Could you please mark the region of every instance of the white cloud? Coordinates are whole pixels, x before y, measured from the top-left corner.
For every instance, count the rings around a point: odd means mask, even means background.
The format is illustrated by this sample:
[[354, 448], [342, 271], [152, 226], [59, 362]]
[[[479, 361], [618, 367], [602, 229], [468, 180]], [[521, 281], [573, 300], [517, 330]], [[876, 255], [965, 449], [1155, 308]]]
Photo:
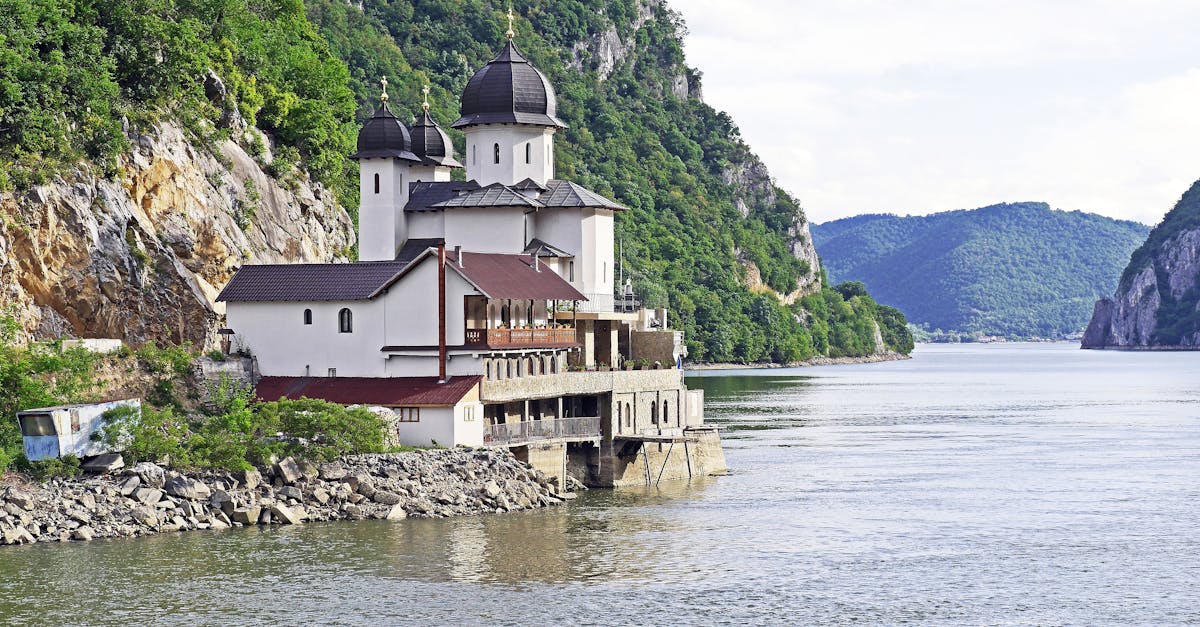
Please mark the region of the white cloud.
[[811, 217], [819, 221], [867, 211], [924, 213], [1017, 200], [1044, 200], [1054, 205], [1155, 223], [1200, 172], [1200, 46], [1190, 29], [1200, 18], [1200, 2], [1171, 2], [1015, 0], [1006, 3], [929, 0], [899, 3], [876, 0], [730, 3], [713, 0], [671, 0], [689, 26], [688, 61], [703, 72], [706, 100], [731, 114], [781, 184], [801, 198]]

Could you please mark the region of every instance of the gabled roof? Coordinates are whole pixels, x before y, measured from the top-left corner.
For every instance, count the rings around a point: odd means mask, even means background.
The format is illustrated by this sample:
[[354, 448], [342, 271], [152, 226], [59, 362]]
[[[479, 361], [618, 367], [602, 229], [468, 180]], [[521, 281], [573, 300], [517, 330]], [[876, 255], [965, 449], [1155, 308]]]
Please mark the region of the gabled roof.
[[547, 181], [547, 191], [537, 198], [545, 207], [570, 207], [610, 209], [616, 211], [623, 211], [629, 209], [620, 204], [572, 182], [564, 180], [554, 179]]
[[474, 181], [439, 181], [437, 182], [420, 182], [410, 183], [409, 199], [405, 207], [405, 211], [435, 211], [440, 209], [432, 206], [467, 192], [479, 189], [479, 185]]
[[465, 207], [477, 208], [500, 207], [521, 207], [537, 209], [545, 206], [541, 203], [518, 191], [499, 183], [494, 183], [475, 190], [460, 194], [441, 202], [430, 205], [431, 208], [442, 208]]
[[247, 265], [239, 269], [226, 285], [216, 300], [227, 302], [309, 302], [366, 300], [372, 298], [402, 275], [412, 263], [423, 257], [431, 246], [436, 246], [439, 240], [410, 240], [400, 251], [396, 260], [390, 261], [322, 264], [293, 264]]
[[534, 258], [530, 255], [513, 255], [463, 252], [460, 266], [452, 250], [447, 253], [448, 264], [488, 297], [503, 299], [568, 300], [587, 301], [586, 297], [539, 260], [537, 271], [531, 264]]
[[573, 258], [573, 255], [561, 249], [549, 244], [538, 238], [534, 238], [529, 243], [523, 253], [530, 256], [536, 252], [539, 257], [566, 258]]
[[390, 406], [453, 406], [463, 399], [482, 380], [480, 375], [454, 377], [440, 385], [435, 377], [371, 378], [347, 377], [263, 377], [256, 387], [256, 397], [263, 401], [273, 401], [281, 398], [298, 399], [303, 397], [347, 405], [356, 404]]
[[528, 177], [510, 187], [514, 189], [521, 191], [535, 190], [539, 193], [548, 191], [548, 188], [541, 184], [535, 181], [531, 178]]

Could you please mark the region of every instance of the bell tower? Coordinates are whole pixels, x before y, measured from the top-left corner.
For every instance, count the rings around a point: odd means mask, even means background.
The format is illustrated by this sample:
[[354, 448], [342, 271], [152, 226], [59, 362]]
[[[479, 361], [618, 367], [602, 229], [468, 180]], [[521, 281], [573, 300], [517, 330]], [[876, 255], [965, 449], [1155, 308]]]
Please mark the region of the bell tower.
[[394, 259], [399, 248], [407, 240], [407, 229], [404, 208], [408, 201], [411, 166], [422, 161], [413, 153], [410, 133], [388, 108], [387, 80], [385, 76], [381, 79], [382, 89], [380, 103], [373, 115], [360, 130], [357, 142], [357, 152], [349, 157], [358, 161], [360, 169], [360, 195], [358, 240], [360, 261], [389, 261]]

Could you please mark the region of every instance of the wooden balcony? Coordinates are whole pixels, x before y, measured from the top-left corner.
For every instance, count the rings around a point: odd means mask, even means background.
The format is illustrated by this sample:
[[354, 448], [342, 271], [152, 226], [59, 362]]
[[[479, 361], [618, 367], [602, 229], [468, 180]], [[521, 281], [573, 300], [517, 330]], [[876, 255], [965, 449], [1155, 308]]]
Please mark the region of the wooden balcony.
[[576, 342], [575, 328], [522, 328], [520, 329], [466, 329], [465, 342], [467, 346], [516, 347], [560, 346], [572, 344]]

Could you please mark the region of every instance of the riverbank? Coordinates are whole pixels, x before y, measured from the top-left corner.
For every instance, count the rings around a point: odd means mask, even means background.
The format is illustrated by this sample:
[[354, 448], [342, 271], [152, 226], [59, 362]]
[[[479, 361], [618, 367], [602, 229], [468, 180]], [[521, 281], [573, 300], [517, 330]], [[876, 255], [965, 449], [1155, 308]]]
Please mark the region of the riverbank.
[[554, 493], [552, 480], [503, 450], [437, 449], [400, 453], [350, 456], [330, 463], [314, 464], [287, 458], [266, 469], [234, 473], [180, 473], [145, 462], [114, 475], [94, 475], [36, 483], [21, 475], [11, 474], [3, 478], [0, 493], [0, 544], [80, 541], [245, 526], [340, 520], [430, 518], [524, 510], [559, 504], [571, 495]]
[[869, 356], [832, 358], [828, 357], [818, 357], [808, 360], [786, 364], [768, 363], [740, 364], [734, 363], [720, 363], [686, 364], [684, 369], [697, 371], [716, 370], [764, 369], [772, 369], [819, 366], [876, 363], [911, 359], [911, 355], [889, 352]]

